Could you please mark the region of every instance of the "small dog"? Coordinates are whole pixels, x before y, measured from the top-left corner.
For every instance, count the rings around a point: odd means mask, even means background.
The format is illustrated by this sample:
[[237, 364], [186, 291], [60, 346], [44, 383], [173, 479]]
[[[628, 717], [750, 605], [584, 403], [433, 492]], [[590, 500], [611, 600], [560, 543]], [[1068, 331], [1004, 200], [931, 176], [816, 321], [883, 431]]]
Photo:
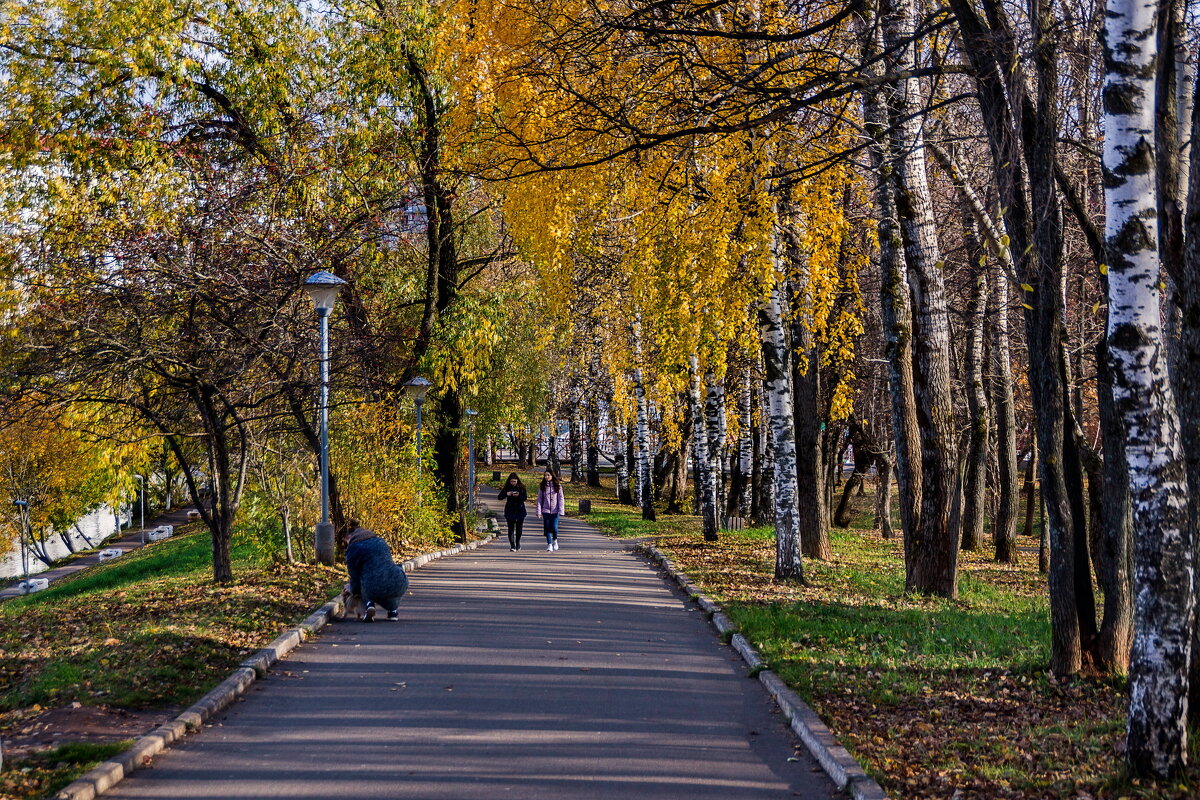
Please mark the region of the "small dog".
[[343, 619], [349, 618], [352, 613], [359, 622], [365, 618], [366, 612], [365, 604], [360, 596], [351, 593], [351, 588], [349, 583], [345, 584], [341, 595], [341, 599], [343, 606]]

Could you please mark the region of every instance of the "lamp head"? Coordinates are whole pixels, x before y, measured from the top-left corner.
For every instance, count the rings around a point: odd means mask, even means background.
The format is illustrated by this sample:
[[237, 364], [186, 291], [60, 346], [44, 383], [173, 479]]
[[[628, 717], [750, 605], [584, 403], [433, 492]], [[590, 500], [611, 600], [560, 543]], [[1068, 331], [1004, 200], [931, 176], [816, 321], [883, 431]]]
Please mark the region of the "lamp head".
[[472, 409], [466, 409], [464, 412], [467, 416], [473, 418], [475, 417], [480, 413], [476, 410]]
[[23, 508], [28, 510], [29, 505], [28, 501], [22, 500], [14, 500], [13, 503], [15, 505]]
[[403, 388], [406, 394], [413, 399], [415, 403], [422, 403], [432, 386], [432, 382], [421, 376], [416, 376], [403, 384]]
[[311, 297], [318, 312], [327, 314], [333, 309], [339, 290], [347, 282], [327, 271], [318, 271], [312, 275], [305, 281], [304, 288]]

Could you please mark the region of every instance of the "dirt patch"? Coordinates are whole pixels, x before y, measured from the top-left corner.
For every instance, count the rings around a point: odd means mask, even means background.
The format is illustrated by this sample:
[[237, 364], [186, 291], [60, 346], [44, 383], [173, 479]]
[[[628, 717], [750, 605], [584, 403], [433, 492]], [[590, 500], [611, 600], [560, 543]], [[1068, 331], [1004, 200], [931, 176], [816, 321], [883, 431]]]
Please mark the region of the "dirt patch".
[[88, 706], [75, 703], [64, 707], [0, 717], [0, 730], [3, 734], [5, 757], [15, 760], [33, 753], [52, 749], [70, 742], [98, 743], [138, 738], [177, 715], [178, 711], [132, 711], [104, 706]]

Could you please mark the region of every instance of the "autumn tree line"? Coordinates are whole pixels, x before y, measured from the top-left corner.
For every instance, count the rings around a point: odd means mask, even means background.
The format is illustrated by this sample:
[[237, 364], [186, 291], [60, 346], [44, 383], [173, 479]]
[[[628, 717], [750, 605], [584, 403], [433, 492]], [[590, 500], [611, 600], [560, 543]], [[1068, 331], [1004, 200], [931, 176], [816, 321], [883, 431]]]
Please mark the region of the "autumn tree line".
[[[944, 5], [902, 0], [471, 0], [219, 3], [135, 0], [116, 14], [99, 2], [0, 2], [0, 155], [3, 165], [6, 390], [26, 407], [73, 414], [93, 442], [168, 449], [213, 535], [215, 578], [230, 580], [228, 549], [239, 516], [303, 514], [313, 491], [313, 321], [298, 287], [321, 268], [349, 281], [335, 316], [335, 523], [354, 513], [401, 538], [420, 530], [462, 535], [465, 409], [480, 410], [479, 430], [521, 448], [545, 420], [570, 420], [567, 453], [579, 479], [598, 480], [601, 450], [614, 463], [619, 495], [649, 515], [697, 509], [709, 540], [733, 517], [774, 526], [777, 579], [804, 581], [804, 559], [828, 559], [843, 455], [850, 445], [857, 477], [876, 475], [879, 527], [902, 540], [908, 591], [954, 598], [960, 549], [987, 549], [999, 562], [1017, 559], [1020, 504], [1043, 513], [1053, 672], [1129, 674], [1128, 760], [1137, 771], [1168, 776], [1186, 762], [1188, 718], [1200, 713], [1195, 602], [1200, 405], [1199, 170], [1192, 170], [1197, 31], [1183, 3], [953, 0]], [[433, 379], [427, 469], [414, 469], [411, 413], [400, 387], [417, 372]]]

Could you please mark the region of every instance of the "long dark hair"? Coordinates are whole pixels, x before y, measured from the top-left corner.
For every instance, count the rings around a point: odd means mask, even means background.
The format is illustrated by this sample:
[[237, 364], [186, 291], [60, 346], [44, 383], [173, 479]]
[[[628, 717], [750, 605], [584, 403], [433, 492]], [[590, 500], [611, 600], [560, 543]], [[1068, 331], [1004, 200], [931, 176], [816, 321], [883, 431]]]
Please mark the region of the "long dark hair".
[[505, 484], [505, 487], [508, 487], [513, 479], [516, 479], [516, 488], [523, 490], [525, 489], [524, 485], [519, 476], [517, 472], [512, 472], [508, 477]]
[[545, 469], [540, 485], [540, 491], [546, 491], [548, 483], [544, 476], [546, 472], [550, 473], [552, 477], [551, 482], [556, 490], [561, 487], [561, 483], [558, 474], [554, 471], [550, 469]]

